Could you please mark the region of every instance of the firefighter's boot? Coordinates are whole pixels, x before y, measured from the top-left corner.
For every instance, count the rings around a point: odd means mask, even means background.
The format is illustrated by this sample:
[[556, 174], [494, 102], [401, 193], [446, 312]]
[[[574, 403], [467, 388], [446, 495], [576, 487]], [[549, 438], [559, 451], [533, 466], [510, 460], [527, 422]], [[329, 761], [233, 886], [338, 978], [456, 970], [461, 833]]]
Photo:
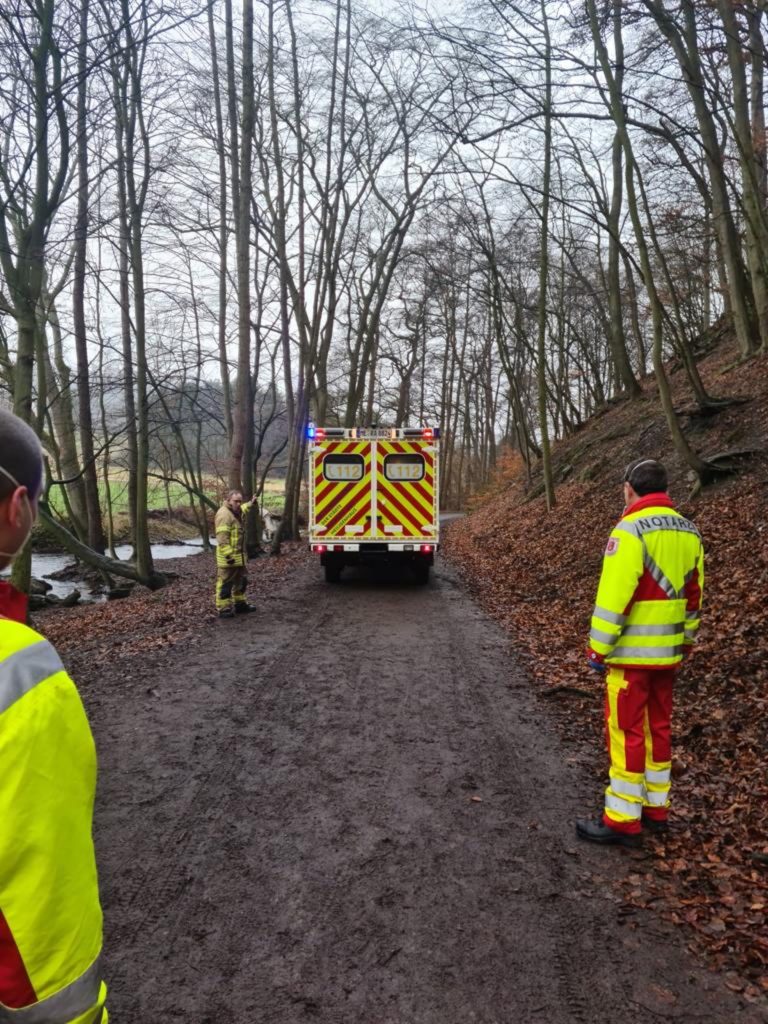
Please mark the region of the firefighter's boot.
[[605, 824], [603, 820], [599, 819], [593, 820], [577, 820], [576, 825], [576, 831], [579, 838], [602, 845], [620, 845], [635, 848], [641, 845], [641, 838], [639, 834], [620, 831]]
[[669, 831], [669, 823], [667, 819], [662, 819], [650, 817], [644, 814], [642, 818], [642, 824], [643, 828], [652, 834], [659, 834], [663, 835]]

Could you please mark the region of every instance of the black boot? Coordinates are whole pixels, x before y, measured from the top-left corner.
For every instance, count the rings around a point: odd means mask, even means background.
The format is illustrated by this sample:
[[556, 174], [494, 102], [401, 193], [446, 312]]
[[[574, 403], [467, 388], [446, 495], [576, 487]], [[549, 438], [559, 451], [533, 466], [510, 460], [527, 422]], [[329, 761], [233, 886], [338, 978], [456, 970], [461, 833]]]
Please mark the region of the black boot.
[[579, 838], [599, 844], [608, 845], [620, 845], [632, 848], [638, 848], [641, 844], [641, 834], [622, 832], [605, 825], [601, 818], [596, 820], [577, 820], [576, 825], [576, 831]]
[[667, 819], [657, 819], [643, 816], [642, 821], [643, 828], [652, 834], [663, 834], [668, 832], [670, 827]]
[[226, 608], [219, 611], [218, 616], [221, 619], [229, 619], [234, 618], [234, 612], [232, 608]]
[[245, 614], [257, 611], [255, 607], [245, 602], [237, 602], [235, 605], [235, 614]]

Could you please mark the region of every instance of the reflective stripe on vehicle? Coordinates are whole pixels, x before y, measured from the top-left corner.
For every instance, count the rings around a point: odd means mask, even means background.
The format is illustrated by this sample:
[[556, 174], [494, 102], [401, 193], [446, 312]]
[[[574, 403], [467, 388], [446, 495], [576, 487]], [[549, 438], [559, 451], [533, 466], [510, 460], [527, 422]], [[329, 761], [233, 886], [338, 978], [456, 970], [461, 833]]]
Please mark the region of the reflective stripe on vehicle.
[[623, 614], [614, 612], [596, 605], [593, 611], [593, 618], [598, 618], [604, 621], [618, 625], [623, 625], [626, 620], [626, 616]]
[[0, 1024], [66, 1024], [84, 1013], [98, 1002], [101, 988], [101, 957], [99, 956], [83, 974], [74, 981], [49, 997], [26, 1007], [15, 1009], [10, 1009], [0, 1004]]
[[40, 683], [54, 674], [64, 670], [61, 660], [51, 644], [44, 640], [15, 652], [0, 662], [0, 713], [6, 711], [18, 700]]

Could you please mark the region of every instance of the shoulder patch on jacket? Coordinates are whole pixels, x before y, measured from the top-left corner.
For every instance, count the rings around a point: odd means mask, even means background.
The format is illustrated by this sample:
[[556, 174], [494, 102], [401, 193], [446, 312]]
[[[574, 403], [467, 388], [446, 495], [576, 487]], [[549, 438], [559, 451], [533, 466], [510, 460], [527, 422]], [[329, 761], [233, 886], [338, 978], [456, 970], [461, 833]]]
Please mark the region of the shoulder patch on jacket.
[[609, 556], [614, 555], [617, 551], [619, 547], [619, 538], [614, 537], [610, 537], [607, 543], [606, 548], [604, 552], [605, 556]]

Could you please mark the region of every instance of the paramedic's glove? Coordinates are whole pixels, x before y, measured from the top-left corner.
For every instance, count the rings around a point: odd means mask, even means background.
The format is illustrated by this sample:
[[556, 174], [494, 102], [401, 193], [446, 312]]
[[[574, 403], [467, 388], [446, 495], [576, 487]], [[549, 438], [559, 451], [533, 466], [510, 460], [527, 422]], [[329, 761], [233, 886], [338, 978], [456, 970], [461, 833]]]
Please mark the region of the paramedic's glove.
[[607, 669], [603, 656], [588, 648], [587, 653], [587, 659], [588, 667], [599, 673], [604, 673]]

